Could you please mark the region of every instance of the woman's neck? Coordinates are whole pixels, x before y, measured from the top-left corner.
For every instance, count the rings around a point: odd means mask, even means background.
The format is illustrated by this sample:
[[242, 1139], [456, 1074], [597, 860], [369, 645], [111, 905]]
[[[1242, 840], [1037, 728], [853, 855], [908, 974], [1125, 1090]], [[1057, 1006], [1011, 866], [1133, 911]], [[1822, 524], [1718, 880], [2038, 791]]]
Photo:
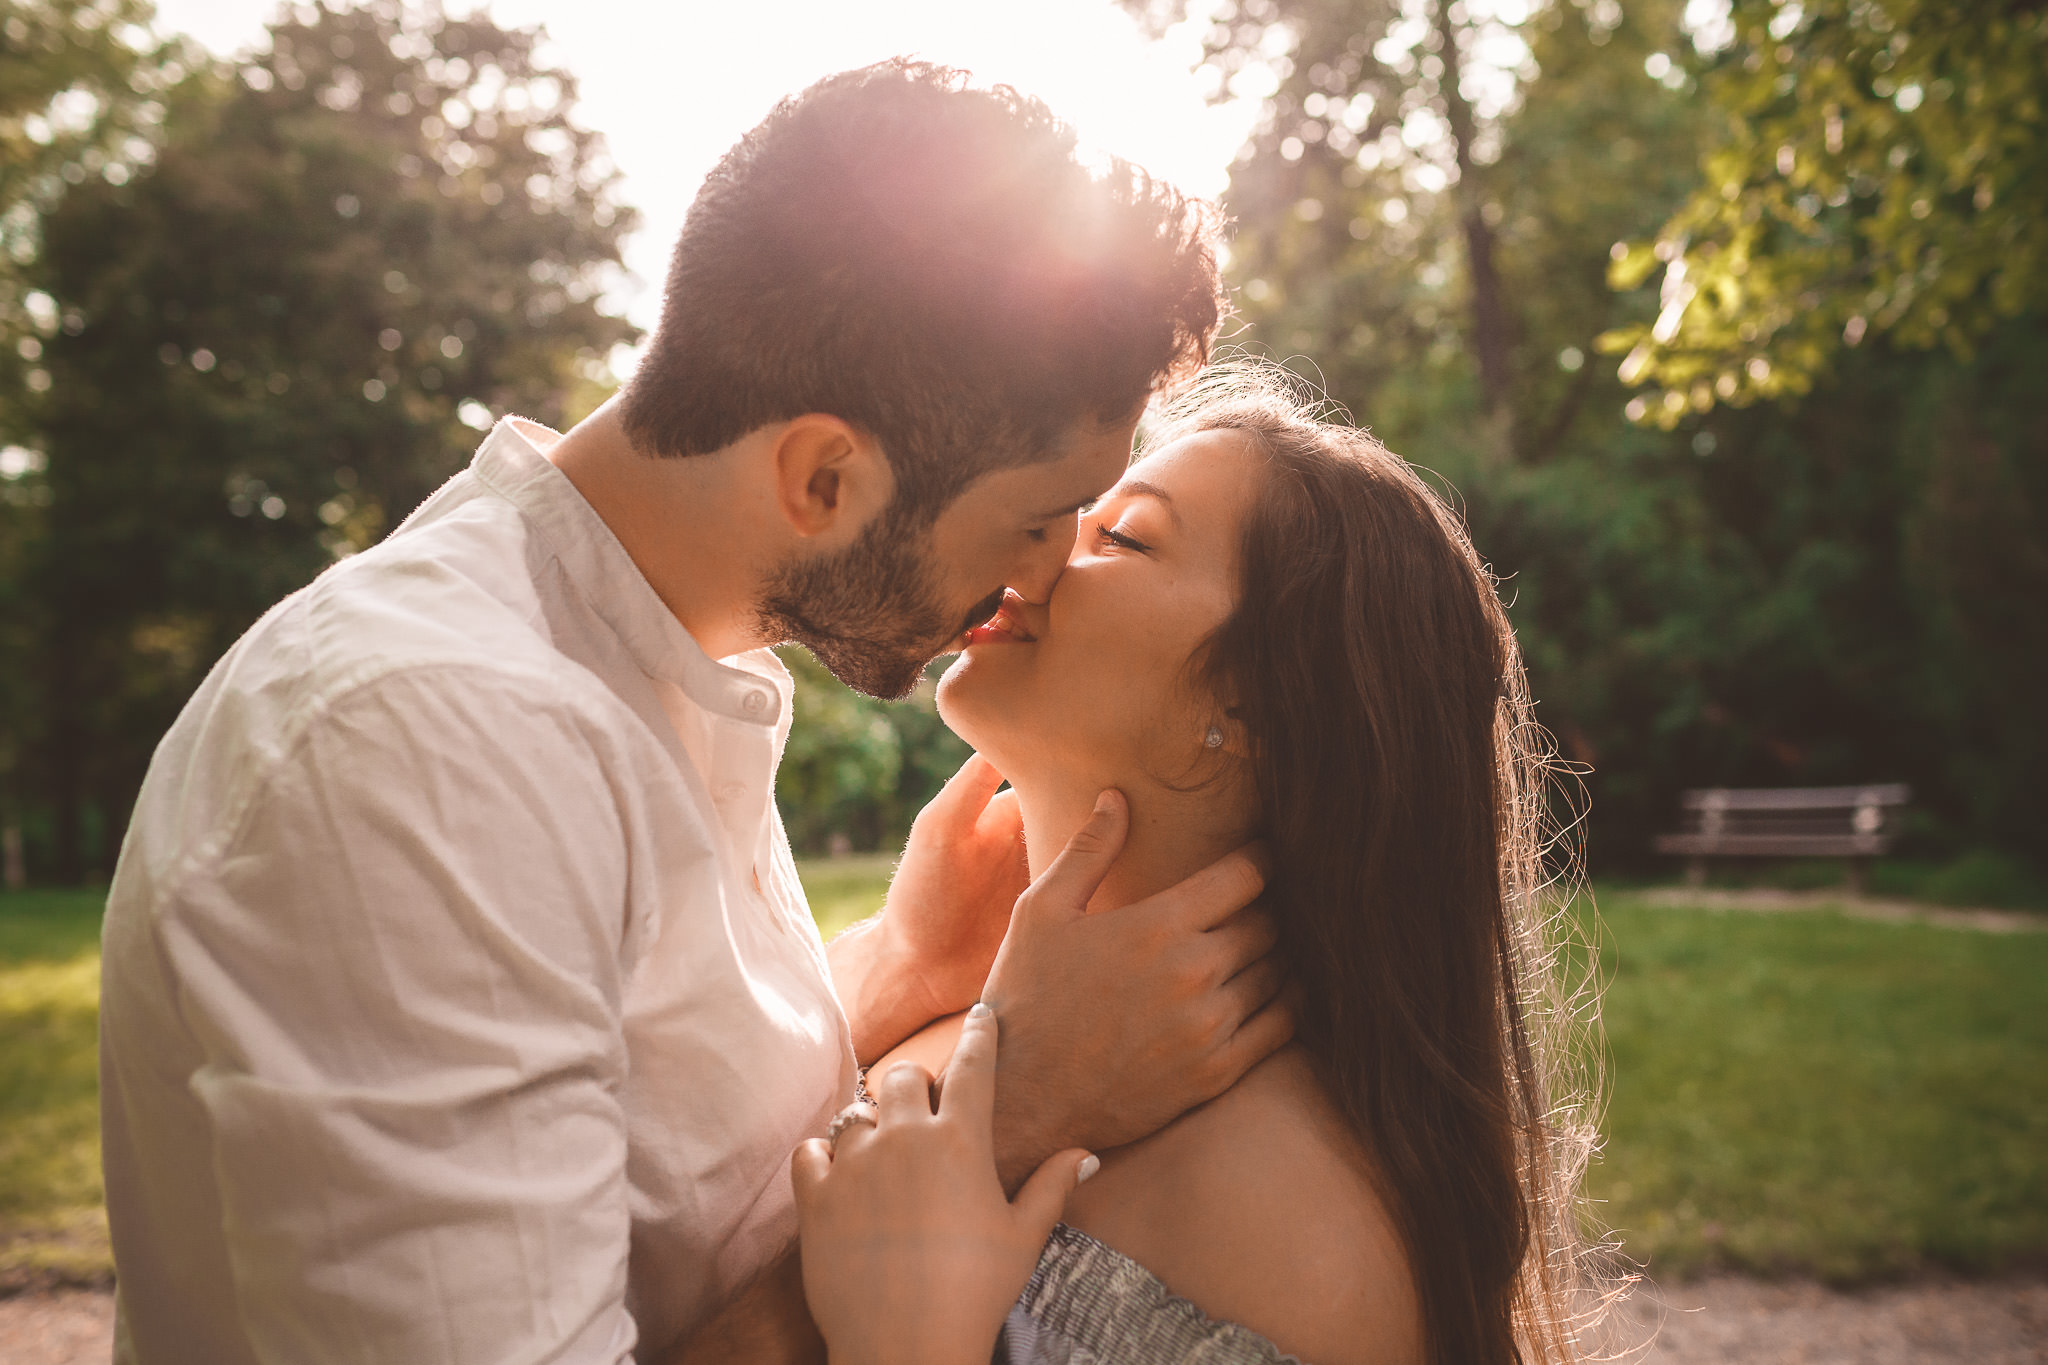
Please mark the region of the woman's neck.
[[[1241, 794], [1241, 785], [1226, 778], [1182, 792], [1150, 782], [1119, 782], [1131, 814], [1124, 847], [1089, 905], [1092, 910], [1103, 910], [1135, 902], [1173, 885], [1204, 868], [1252, 837], [1251, 801]], [[1094, 774], [1042, 773], [1012, 778], [1022, 816], [1031, 876], [1036, 879], [1087, 821], [1104, 786]]]

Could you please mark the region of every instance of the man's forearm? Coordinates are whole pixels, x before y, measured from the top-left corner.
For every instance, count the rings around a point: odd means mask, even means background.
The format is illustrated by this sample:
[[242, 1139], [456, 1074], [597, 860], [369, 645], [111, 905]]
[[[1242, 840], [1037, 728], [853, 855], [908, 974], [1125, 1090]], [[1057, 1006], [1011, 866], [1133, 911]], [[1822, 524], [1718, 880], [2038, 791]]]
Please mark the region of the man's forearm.
[[924, 1026], [952, 1010], [932, 998], [922, 977], [889, 933], [883, 916], [879, 915], [843, 931], [826, 947], [833, 983], [849, 1021], [856, 1058], [862, 1066], [869, 1065]]
[[661, 1365], [825, 1365], [828, 1353], [805, 1304], [798, 1251], [792, 1250], [764, 1271], [711, 1322], [690, 1339], [675, 1344], [659, 1358]]

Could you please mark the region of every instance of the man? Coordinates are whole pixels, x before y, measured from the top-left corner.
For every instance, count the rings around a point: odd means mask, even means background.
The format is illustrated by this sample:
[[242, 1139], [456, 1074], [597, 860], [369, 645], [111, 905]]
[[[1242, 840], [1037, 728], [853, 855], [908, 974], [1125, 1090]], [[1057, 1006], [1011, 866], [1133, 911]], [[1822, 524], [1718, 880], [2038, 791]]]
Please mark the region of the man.
[[1076, 512], [1117, 478], [1147, 394], [1202, 362], [1220, 307], [1207, 219], [1179, 195], [1120, 164], [1091, 176], [1042, 106], [925, 66], [889, 63], [828, 79], [780, 107], [722, 160], [691, 208], [650, 352], [621, 397], [564, 436], [512, 419], [394, 535], [271, 611], [215, 669], [155, 755], [110, 897], [105, 942], [102, 1087], [107, 1191], [119, 1275], [120, 1358], [147, 1361], [618, 1361], [684, 1342], [790, 1245], [789, 1151], [854, 1094], [856, 1066], [976, 997], [1007, 930], [999, 1120], [1004, 1173], [1014, 1181], [1055, 1149], [1126, 1142], [1217, 1093], [1285, 1037], [1264, 923], [1243, 908], [1260, 885], [1248, 859], [1230, 860], [1150, 905], [1083, 917], [1118, 834], [1114, 799], [1081, 838], [1075, 882], [1023, 890], [1016, 825], [985, 765], [970, 765], [921, 821], [882, 916], [824, 949], [808, 916], [771, 795], [792, 693], [767, 644], [796, 639], [852, 685], [895, 696], [1008, 588], [1042, 601], [1069, 553]]

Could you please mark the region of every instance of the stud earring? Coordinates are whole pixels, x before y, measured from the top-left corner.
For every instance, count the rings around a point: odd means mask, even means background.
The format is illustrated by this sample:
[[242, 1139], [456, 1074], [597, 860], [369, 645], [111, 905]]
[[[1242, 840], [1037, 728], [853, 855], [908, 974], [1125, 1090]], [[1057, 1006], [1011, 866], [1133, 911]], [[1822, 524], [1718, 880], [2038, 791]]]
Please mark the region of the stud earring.
[[1204, 738], [1204, 746], [1212, 750], [1219, 749], [1223, 746], [1224, 736], [1219, 727], [1212, 725], [1207, 728]]

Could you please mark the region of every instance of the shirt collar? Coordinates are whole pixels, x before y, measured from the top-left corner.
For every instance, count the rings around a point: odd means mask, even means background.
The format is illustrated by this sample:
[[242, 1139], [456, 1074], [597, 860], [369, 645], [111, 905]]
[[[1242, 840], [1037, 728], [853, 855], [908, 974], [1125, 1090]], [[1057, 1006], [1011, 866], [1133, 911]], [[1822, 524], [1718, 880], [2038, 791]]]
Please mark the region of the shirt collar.
[[561, 435], [528, 419], [509, 417], [499, 421], [476, 452], [471, 469], [481, 484], [514, 505], [545, 540], [593, 612], [616, 633], [638, 666], [649, 675], [675, 684], [702, 707], [736, 720], [774, 726], [788, 704], [793, 686], [787, 670], [768, 648], [752, 650], [722, 662], [712, 660], [656, 594], [615, 534], [545, 453]]

